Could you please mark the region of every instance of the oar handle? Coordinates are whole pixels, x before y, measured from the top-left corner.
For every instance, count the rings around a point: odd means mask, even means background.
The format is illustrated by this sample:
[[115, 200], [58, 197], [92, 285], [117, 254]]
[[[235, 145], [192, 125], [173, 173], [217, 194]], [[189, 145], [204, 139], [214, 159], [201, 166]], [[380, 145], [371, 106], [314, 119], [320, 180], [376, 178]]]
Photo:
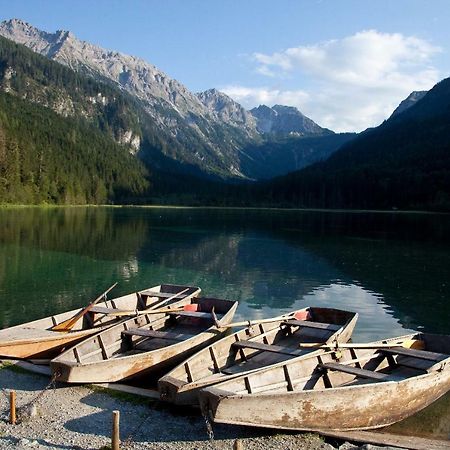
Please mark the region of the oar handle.
[[113, 288], [117, 286], [118, 282], [116, 282], [111, 286], [98, 297], [89, 305], [84, 309], [90, 308], [89, 309], [97, 303], [109, 293]]
[[225, 324], [221, 324], [219, 320], [218, 321], [216, 316], [214, 320], [216, 328], [222, 328], [245, 327], [249, 327], [260, 324], [267, 323], [271, 323], [279, 321], [283, 321], [287, 320], [287, 316], [285, 314], [284, 316], [280, 316], [266, 319], [254, 320], [250, 320]]
[[335, 349], [368, 349], [387, 348], [391, 348], [405, 346], [411, 346], [411, 342], [407, 340], [401, 342], [385, 343], [341, 343], [337, 342], [323, 343], [302, 343], [298, 346], [301, 348], [312, 348]]
[[[144, 310], [133, 310], [125, 311], [109, 312], [105, 315], [109, 315], [117, 317], [130, 316], [135, 316], [149, 314], [156, 314], [177, 311], [182, 311], [183, 309], [176, 308], [170, 309], [171, 308], [161, 309], [155, 309], [149, 308]], [[183, 294], [189, 290], [189, 287], [181, 291], [166, 299], [165, 298], [164, 304], [166, 305], [172, 300]]]
[[116, 282], [111, 286], [93, 301], [87, 306], [83, 309], [77, 313], [71, 318], [64, 321], [52, 327], [50, 330], [55, 331], [70, 331], [78, 320], [86, 314], [94, 306], [112, 290], [119, 282]]

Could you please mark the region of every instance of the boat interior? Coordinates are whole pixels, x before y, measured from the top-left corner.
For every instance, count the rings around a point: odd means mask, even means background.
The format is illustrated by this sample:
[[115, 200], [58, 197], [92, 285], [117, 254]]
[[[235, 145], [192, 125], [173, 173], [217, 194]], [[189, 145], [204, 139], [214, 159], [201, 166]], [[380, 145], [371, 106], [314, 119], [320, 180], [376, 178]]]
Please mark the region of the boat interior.
[[[117, 317], [111, 314], [118, 311], [130, 311], [141, 310], [149, 308], [155, 309], [192, 296], [198, 295], [201, 291], [197, 287], [163, 284], [140, 291], [132, 293], [119, 297], [102, 301], [96, 305], [86, 314], [78, 320], [72, 328], [70, 332], [74, 332], [107, 326], [117, 321]], [[79, 310], [74, 310], [37, 320], [17, 327], [24, 327], [51, 331], [52, 327], [74, 316]], [[178, 293], [180, 294], [175, 298], [171, 298]]]
[[373, 344], [373, 348], [358, 348], [358, 343], [353, 347], [343, 347], [313, 355], [309, 357], [243, 376], [216, 385], [217, 388], [233, 395], [242, 395], [258, 393], [264, 393], [271, 394], [276, 393], [318, 390], [386, 381], [397, 381], [434, 371], [442, 369], [445, 363], [450, 363], [450, 338], [446, 336], [431, 335], [419, 333], [408, 337], [382, 341]]
[[102, 326], [117, 321], [117, 317], [110, 315], [115, 312], [126, 311], [139, 311], [147, 309], [158, 309], [191, 297], [200, 293], [200, 289], [196, 287], [163, 284], [141, 291], [136, 292], [116, 299], [106, 300], [106, 302], [100, 305], [96, 305], [79, 321], [81, 329], [87, 329], [98, 326]]
[[168, 306], [175, 311], [155, 314], [143, 314], [124, 321], [85, 340], [54, 360], [60, 362], [91, 363], [138, 354], [168, 347], [193, 338], [204, 332], [220, 333], [215, 326], [212, 311], [219, 320], [237, 306], [237, 302], [212, 298], [192, 298], [183, 305]]
[[209, 382], [227, 375], [234, 375], [288, 360], [298, 356], [312, 352], [315, 348], [299, 348], [300, 343], [324, 343], [334, 339], [339, 331], [355, 317], [354, 313], [333, 309], [311, 307], [300, 311], [280, 321], [255, 325], [229, 337], [222, 339], [192, 358], [185, 364], [177, 367], [175, 371], [171, 372], [170, 376], [188, 383], [198, 381]]

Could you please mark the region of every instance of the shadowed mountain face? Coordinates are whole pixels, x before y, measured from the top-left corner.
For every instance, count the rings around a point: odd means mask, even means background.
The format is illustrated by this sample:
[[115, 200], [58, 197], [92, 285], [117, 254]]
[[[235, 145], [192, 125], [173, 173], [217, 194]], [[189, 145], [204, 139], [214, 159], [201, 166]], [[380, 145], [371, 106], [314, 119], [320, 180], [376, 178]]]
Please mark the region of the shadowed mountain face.
[[439, 83], [414, 105], [401, 113], [395, 115], [378, 127], [362, 133], [356, 138], [343, 146], [325, 161], [278, 179], [261, 188], [262, 197], [271, 198], [275, 201], [307, 207], [381, 209], [399, 208], [404, 209], [417, 209], [450, 210], [450, 79], [445, 79]]
[[426, 95], [428, 91], [413, 91], [407, 98], [402, 101], [399, 105], [393, 112], [391, 116], [392, 117], [396, 116], [396, 115], [401, 113], [413, 106]]

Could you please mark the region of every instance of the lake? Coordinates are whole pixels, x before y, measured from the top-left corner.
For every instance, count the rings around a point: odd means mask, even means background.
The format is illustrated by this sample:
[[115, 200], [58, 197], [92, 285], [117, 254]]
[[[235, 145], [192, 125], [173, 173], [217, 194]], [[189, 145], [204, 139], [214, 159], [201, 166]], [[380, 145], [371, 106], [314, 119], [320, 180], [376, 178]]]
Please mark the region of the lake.
[[355, 311], [360, 315], [354, 334], [354, 341], [366, 341], [405, 334], [412, 330], [450, 334], [450, 215], [440, 214], [301, 211], [294, 210], [102, 207], [35, 208], [0, 208], [0, 326], [5, 327], [85, 305], [116, 281], [120, 283], [110, 295], [115, 296], [163, 283], [200, 285], [204, 295], [240, 300], [236, 320], [267, 317], [311, 305], [328, 306]]

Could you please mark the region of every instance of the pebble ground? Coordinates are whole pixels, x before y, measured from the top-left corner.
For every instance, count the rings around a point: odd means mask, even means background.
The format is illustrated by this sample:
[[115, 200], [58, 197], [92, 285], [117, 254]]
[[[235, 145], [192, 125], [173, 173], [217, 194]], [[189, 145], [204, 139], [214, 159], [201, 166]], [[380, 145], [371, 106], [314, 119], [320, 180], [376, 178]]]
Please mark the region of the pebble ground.
[[[167, 406], [159, 402], [84, 386], [75, 386], [59, 385], [46, 391], [39, 399], [34, 407], [23, 407], [38, 396], [48, 383], [48, 377], [23, 372], [15, 367], [1, 366], [0, 371], [0, 440], [0, 449], [100, 450], [110, 448], [111, 438], [112, 411], [116, 410], [120, 411], [121, 449], [171, 449], [178, 450], [193, 449], [230, 450], [237, 438], [241, 440], [243, 449], [250, 450], [282, 449], [287, 450], [322, 450], [381, 449], [382, 447], [369, 446], [357, 447], [349, 443], [339, 444], [326, 442], [316, 434], [275, 434], [271, 431], [241, 427], [214, 426], [214, 440], [209, 439], [204, 420], [197, 410], [188, 410]], [[19, 423], [15, 426], [8, 424], [9, 412], [8, 393], [11, 388], [16, 390]]]

